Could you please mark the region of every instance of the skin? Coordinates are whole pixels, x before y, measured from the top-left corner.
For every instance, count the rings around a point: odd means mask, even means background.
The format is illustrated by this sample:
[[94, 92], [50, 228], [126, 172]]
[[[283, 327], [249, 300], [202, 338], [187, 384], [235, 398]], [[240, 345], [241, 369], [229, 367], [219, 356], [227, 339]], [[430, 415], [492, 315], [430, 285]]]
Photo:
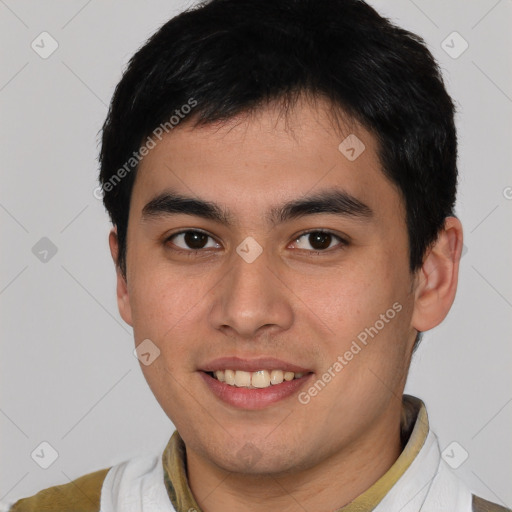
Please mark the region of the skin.
[[[388, 470], [403, 450], [399, 438], [401, 402], [416, 333], [433, 328], [444, 319], [455, 297], [463, 230], [457, 218], [448, 217], [436, 243], [426, 254], [423, 267], [413, 274], [410, 270], [404, 203], [398, 190], [382, 173], [374, 137], [359, 125], [350, 122], [342, 132], [334, 128], [327, 113], [328, 105], [300, 100], [284, 119], [272, 105], [252, 115], [194, 129], [185, 123], [168, 134], [142, 161], [132, 193], [128, 230], [126, 278], [118, 268], [117, 296], [121, 316], [133, 328], [136, 344], [149, 337], [160, 349], [160, 356], [149, 366], [140, 365], [151, 390], [186, 442], [189, 486], [203, 511], [247, 510], [320, 511], [339, 509], [365, 491]], [[353, 340], [398, 301], [403, 309], [305, 406], [294, 396], [260, 410], [243, 410], [223, 403], [209, 391], [198, 371], [205, 363], [221, 356], [275, 357], [312, 370], [314, 382], [349, 349]], [[332, 188], [346, 191], [373, 210], [371, 218], [319, 213], [272, 225], [266, 218], [270, 208]], [[186, 214], [143, 217], [143, 207], [156, 196], [167, 190], [219, 204], [232, 218], [231, 226]], [[190, 257], [182, 237], [169, 236], [194, 228], [210, 234], [207, 248]], [[304, 231], [321, 229], [350, 240], [344, 245], [334, 236], [328, 249], [315, 251]], [[367, 146], [364, 152], [352, 163], [338, 149], [339, 143], [352, 132]], [[237, 254], [236, 247], [250, 235], [264, 250], [250, 265]], [[239, 451], [249, 442], [258, 456], [252, 462], [241, 456]], [[110, 234], [111, 255], [117, 261], [117, 241], [115, 229]]]

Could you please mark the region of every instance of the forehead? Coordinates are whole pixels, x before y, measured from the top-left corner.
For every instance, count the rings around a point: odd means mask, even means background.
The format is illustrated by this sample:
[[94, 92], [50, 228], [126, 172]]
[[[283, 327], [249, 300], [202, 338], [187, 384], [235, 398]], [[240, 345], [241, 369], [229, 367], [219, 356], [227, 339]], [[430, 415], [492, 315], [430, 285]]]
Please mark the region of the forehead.
[[383, 174], [378, 155], [376, 138], [359, 124], [347, 118], [338, 124], [334, 124], [329, 105], [319, 100], [314, 105], [302, 100], [284, 113], [282, 109], [271, 106], [224, 121], [195, 126], [187, 122], [165, 135], [141, 162], [132, 194], [132, 205], [141, 210], [147, 203], [166, 190], [171, 189], [175, 193], [221, 204], [229, 211], [267, 211], [270, 206], [332, 188], [341, 189], [382, 214], [387, 213], [403, 214], [401, 197], [397, 189]]

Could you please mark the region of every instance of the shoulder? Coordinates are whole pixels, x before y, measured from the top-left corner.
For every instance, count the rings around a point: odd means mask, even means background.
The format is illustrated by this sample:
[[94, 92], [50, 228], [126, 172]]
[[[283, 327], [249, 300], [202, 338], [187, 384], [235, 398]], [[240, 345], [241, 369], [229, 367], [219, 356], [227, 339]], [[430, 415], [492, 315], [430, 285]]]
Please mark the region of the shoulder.
[[511, 509], [502, 506], [486, 500], [482, 498], [472, 494], [472, 508], [473, 512], [512, 512]]
[[9, 512], [88, 512], [98, 512], [100, 509], [100, 499], [103, 482], [110, 468], [102, 470], [85, 475], [67, 484], [51, 487], [43, 490], [31, 497], [22, 499], [13, 504]]

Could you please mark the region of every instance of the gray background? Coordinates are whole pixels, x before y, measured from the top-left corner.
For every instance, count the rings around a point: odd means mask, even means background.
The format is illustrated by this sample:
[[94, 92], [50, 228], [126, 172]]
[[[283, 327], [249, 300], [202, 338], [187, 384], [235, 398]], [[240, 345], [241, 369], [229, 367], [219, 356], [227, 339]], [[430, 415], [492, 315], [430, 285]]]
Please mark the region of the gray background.
[[[1, 397], [0, 408], [1, 449], [0, 500], [8, 502], [149, 450], [161, 450], [174, 428], [149, 391], [134, 356], [131, 332], [118, 315], [115, 297], [115, 276], [107, 245], [109, 223], [101, 203], [93, 196], [97, 173], [98, 134], [113, 90], [129, 57], [158, 27], [190, 3], [180, 1], [56, 1], [0, 0], [0, 29], [2, 64], [0, 71], [1, 188], [0, 192], [1, 258], [0, 289], [2, 356], [0, 360]], [[455, 441], [455, 460], [466, 450], [470, 456], [456, 471], [479, 494], [498, 503], [512, 505], [512, 390], [511, 381], [512, 297], [510, 224], [512, 215], [511, 134], [512, 89], [511, 70], [511, 0], [414, 0], [376, 0], [371, 3], [384, 14], [425, 38], [443, 70], [449, 91], [457, 99], [460, 146], [460, 189], [457, 211], [464, 225], [467, 251], [462, 260], [458, 296], [448, 320], [427, 334], [414, 360], [406, 391], [423, 398], [443, 449]], [[60, 47], [44, 60], [30, 46], [43, 30], [49, 32]], [[469, 43], [469, 48], [456, 59], [446, 53], [441, 44], [455, 30]], [[31, 250], [45, 236], [58, 248], [56, 254], [36, 254], [45, 249]], [[47, 470], [37, 465], [50, 462], [51, 449], [38, 446], [46, 440], [60, 455]], [[446, 42], [453, 55], [462, 49], [463, 40], [450, 38]]]

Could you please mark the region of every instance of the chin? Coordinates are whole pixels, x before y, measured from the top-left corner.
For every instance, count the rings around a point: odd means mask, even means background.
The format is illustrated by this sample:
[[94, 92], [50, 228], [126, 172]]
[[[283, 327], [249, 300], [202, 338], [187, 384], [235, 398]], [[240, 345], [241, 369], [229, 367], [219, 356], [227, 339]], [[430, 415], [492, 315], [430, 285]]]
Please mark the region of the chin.
[[244, 475], [263, 476], [272, 476], [277, 477], [296, 472], [314, 465], [314, 463], [304, 459], [306, 454], [298, 447], [286, 447], [281, 443], [276, 446], [263, 443], [238, 441], [228, 445], [231, 451], [224, 450], [220, 452], [211, 453], [207, 453], [207, 457], [223, 470]]

